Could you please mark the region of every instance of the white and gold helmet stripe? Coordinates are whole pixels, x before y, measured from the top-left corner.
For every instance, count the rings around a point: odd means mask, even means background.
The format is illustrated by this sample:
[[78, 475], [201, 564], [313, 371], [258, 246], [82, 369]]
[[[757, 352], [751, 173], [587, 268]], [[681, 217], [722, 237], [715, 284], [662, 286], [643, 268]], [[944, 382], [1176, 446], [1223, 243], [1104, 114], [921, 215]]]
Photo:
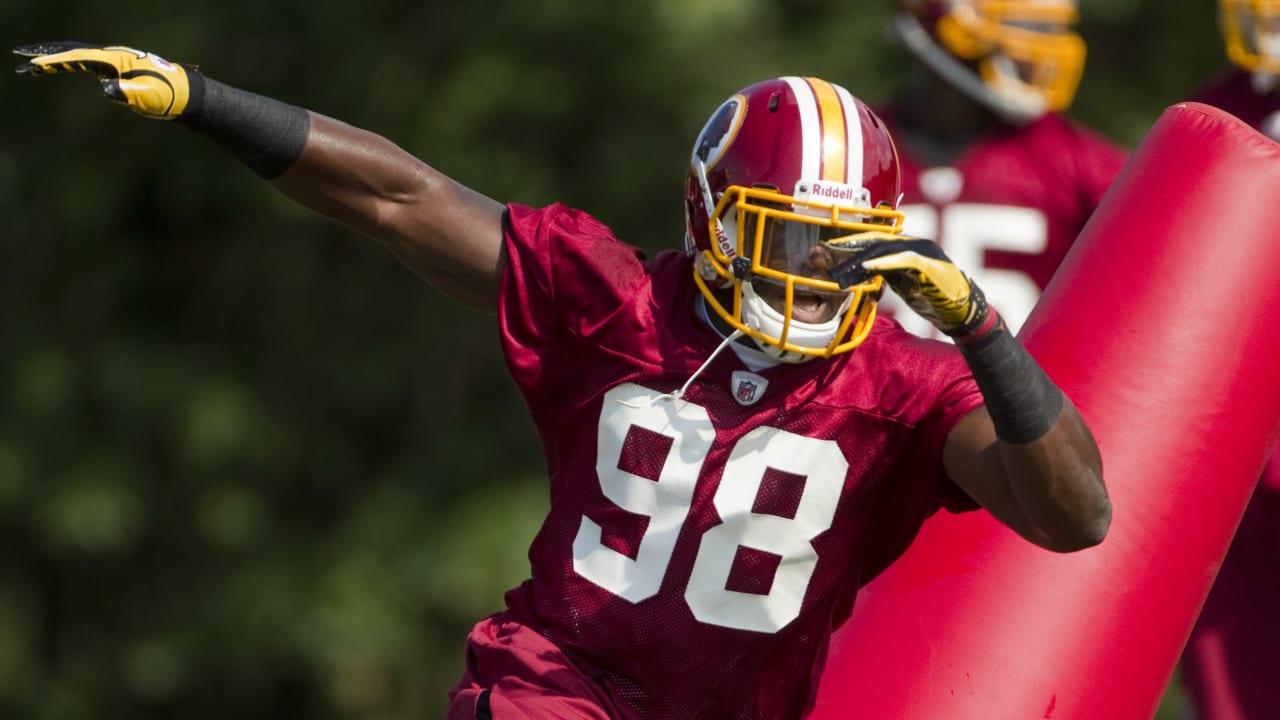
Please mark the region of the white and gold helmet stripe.
[[789, 84], [798, 103], [803, 136], [803, 162], [801, 172], [801, 179], [860, 185], [863, 172], [863, 153], [862, 126], [854, 99], [848, 91], [829, 82], [815, 78], [788, 76], [783, 79]]

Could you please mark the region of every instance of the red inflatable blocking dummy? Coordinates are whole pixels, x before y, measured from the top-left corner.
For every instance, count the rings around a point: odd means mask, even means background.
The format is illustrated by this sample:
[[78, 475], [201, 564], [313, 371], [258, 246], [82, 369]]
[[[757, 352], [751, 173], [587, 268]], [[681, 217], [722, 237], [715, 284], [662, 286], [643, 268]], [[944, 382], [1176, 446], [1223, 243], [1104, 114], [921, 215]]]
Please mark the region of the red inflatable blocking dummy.
[[1022, 330], [1022, 341], [1080, 409], [1097, 437], [1114, 511], [1110, 534], [1101, 546], [1068, 555], [1035, 548], [983, 512], [931, 517], [904, 558], [863, 590], [849, 622], [836, 633], [812, 718], [895, 720], [1136, 720], [1152, 718], [1274, 440], [1280, 420], [1280, 337], [1274, 315], [1280, 287], [1280, 147], [1231, 116], [1205, 105], [1186, 103], [1167, 108], [1124, 168]]

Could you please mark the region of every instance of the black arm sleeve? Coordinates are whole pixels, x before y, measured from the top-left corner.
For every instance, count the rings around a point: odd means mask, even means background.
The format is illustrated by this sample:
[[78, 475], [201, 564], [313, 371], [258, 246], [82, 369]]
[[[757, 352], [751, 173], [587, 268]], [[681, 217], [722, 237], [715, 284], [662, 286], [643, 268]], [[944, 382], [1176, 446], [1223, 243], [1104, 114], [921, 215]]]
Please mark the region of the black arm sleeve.
[[208, 78], [189, 68], [190, 100], [179, 120], [192, 129], [205, 135], [264, 179], [270, 180], [284, 173], [300, 156], [309, 134], [310, 116], [306, 110], [269, 98], [234, 88]]
[[972, 343], [958, 345], [969, 366], [982, 393], [998, 437], [1006, 442], [1021, 444], [1035, 440], [1046, 434], [1056, 421], [1064, 402], [1063, 394], [1021, 344], [1007, 329], [1001, 319], [996, 319], [996, 326]]

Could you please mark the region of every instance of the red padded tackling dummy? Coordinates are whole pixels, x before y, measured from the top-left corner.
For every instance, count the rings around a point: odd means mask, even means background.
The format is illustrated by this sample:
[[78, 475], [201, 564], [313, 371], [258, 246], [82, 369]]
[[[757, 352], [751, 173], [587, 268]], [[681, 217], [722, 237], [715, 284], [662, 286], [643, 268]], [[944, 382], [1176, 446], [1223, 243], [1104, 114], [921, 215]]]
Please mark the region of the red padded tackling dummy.
[[1280, 146], [1225, 113], [1202, 104], [1184, 103], [1167, 108], [1122, 171], [1024, 327], [1020, 338], [1081, 411], [1096, 435], [1113, 504], [1111, 533], [1100, 546], [1074, 554], [1055, 554], [1022, 540], [984, 512], [934, 516], [901, 560], [864, 589], [849, 622], [836, 633], [812, 717], [821, 720], [993, 719], [1134, 720], [1153, 716], [1273, 443], [1280, 416], [1280, 338], [1275, 319], [1280, 279]]

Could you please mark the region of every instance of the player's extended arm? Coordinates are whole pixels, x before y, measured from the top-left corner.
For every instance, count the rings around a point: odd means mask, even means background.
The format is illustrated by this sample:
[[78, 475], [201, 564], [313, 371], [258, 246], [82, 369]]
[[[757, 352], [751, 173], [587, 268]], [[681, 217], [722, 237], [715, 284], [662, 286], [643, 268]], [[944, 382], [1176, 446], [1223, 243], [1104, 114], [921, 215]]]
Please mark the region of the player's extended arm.
[[1072, 403], [1048, 377], [985, 300], [981, 290], [962, 273], [931, 240], [899, 236], [868, 240], [857, 258], [862, 269], [879, 274], [908, 305], [954, 339], [983, 393], [985, 405], [963, 418], [951, 432], [944, 447], [944, 464], [951, 478], [998, 519], [1037, 545], [1059, 552], [1076, 551], [1102, 542], [1110, 523], [1111, 509], [1102, 474], [1100, 455], [1090, 431]]
[[156, 55], [126, 47], [59, 42], [19, 46], [12, 51], [25, 59], [15, 71], [36, 76], [69, 71], [94, 73], [105, 96], [149, 118], [175, 120], [206, 136], [295, 201], [385, 245], [413, 271], [455, 299], [493, 313], [503, 260], [502, 217], [505, 206], [448, 178], [383, 137], [319, 114], [216, 82], [190, 66], [170, 63]]

